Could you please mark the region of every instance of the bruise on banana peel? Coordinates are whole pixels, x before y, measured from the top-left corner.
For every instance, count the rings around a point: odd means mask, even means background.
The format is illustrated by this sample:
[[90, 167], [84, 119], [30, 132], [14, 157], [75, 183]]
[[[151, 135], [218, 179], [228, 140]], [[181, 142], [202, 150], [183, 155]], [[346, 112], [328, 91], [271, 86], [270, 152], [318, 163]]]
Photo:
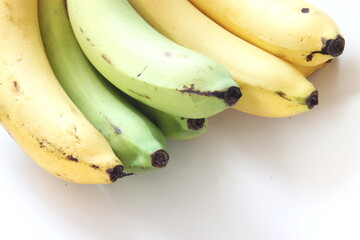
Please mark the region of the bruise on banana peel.
[[196, 89], [192, 83], [190, 87], [184, 86], [184, 89], [178, 90], [179, 92], [184, 93], [195, 94], [205, 96], [215, 97], [220, 99], [224, 99], [225, 103], [226, 103], [230, 106], [232, 106], [236, 104], [242, 95], [242, 94], [239, 87], [231, 87], [224, 91], [203, 91]]
[[343, 53], [345, 46], [345, 41], [343, 37], [339, 35], [338, 35], [333, 39], [329, 39], [327, 40], [324, 38], [321, 39], [323, 43], [323, 46], [321, 50], [319, 51], [314, 51], [310, 53], [310, 54], [306, 56], [306, 61], [309, 62], [313, 60], [314, 54], [318, 54], [329, 55], [333, 57], [337, 57], [341, 55]]

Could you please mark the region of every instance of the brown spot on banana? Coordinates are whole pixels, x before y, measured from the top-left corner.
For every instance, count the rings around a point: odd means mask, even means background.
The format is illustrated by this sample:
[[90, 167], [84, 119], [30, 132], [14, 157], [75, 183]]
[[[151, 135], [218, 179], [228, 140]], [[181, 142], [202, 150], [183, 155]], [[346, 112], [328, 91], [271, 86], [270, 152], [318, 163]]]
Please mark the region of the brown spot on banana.
[[91, 41], [89, 37], [86, 37], [86, 39], [89, 43], [91, 46], [95, 46]]
[[92, 164], [91, 167], [95, 169], [100, 169], [100, 167], [94, 164]]
[[285, 98], [285, 93], [281, 91], [277, 91], [276, 94], [277, 94], [281, 97]]
[[310, 9], [308, 8], [302, 8], [301, 11], [303, 13], [309, 13], [310, 11]]
[[108, 58], [106, 54], [102, 54], [101, 56], [108, 64], [112, 65], [112, 63], [110, 59]]
[[71, 161], [78, 162], [78, 159], [74, 157], [72, 156], [74, 155], [68, 155], [66, 159]]
[[17, 81], [13, 81], [14, 92], [19, 93], [20, 89], [20, 87]]

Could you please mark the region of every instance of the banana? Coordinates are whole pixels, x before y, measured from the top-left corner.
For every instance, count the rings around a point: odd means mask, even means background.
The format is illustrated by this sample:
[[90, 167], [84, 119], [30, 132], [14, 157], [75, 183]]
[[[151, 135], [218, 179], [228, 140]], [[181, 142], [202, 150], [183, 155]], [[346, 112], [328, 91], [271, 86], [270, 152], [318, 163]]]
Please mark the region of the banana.
[[110, 183], [121, 177], [129, 175], [123, 172], [123, 166], [121, 162], [115, 155], [105, 139], [87, 120], [66, 94], [53, 73], [46, 56], [43, 46], [38, 25], [37, 0], [0, 0], [0, 122], [27, 155], [45, 170], [57, 177], [71, 182], [87, 184]]
[[226, 68], [212, 59], [176, 44], [160, 34], [142, 19], [126, 0], [68, 0], [67, 4], [70, 20], [78, 42], [89, 59], [103, 76], [124, 92], [143, 103], [160, 110], [174, 115], [192, 118], [201, 118], [217, 114], [235, 104], [241, 96], [240, 90], [229, 74]]
[[167, 138], [174, 140], [186, 140], [198, 137], [202, 135], [207, 129], [208, 123], [208, 118], [200, 118], [196, 119], [177, 116], [163, 112], [133, 99], [131, 100], [132, 104], [150, 119], [162, 132]]
[[232, 107], [243, 112], [266, 117], [286, 117], [305, 112], [314, 107], [318, 102], [318, 93], [315, 87], [294, 67], [289, 63], [237, 37], [224, 29], [203, 14], [190, 3], [185, 0], [129, 0], [132, 5], [146, 21], [166, 37], [184, 46], [208, 56], [223, 64], [230, 72], [233, 78], [239, 85], [243, 95], [236, 105]]
[[302, 0], [194, 0], [188, 0], [195, 6], [212, 19], [231, 32], [255, 45], [260, 47], [292, 63], [307, 66], [315, 66], [323, 63], [342, 54], [345, 46], [345, 42], [344, 38], [335, 22], [322, 10]]
[[168, 155], [166, 151], [166, 139], [159, 129], [148, 119], [131, 105], [122, 93], [101, 76], [91, 64], [83, 53], [76, 40], [69, 21], [66, 8], [64, 4], [64, 0], [39, 0], [39, 18], [40, 28], [46, 53], [57, 78], [64, 89], [69, 96], [86, 117], [107, 140], [115, 153], [121, 160], [124, 165], [124, 171], [134, 173], [142, 172], [165, 167], [168, 161]]

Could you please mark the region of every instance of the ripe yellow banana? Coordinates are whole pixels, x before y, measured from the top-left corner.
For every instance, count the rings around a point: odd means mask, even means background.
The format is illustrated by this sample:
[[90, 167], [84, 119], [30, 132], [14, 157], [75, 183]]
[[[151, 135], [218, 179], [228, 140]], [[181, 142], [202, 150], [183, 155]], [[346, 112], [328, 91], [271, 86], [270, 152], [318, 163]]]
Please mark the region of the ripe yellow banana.
[[216, 114], [228, 108], [239, 100], [241, 94], [240, 90], [224, 66], [210, 58], [178, 45], [161, 35], [145, 22], [126, 0], [68, 0], [67, 4], [70, 21], [77, 39], [85, 54], [102, 75], [124, 92], [143, 103], [160, 110], [174, 115], [192, 118], [202, 118]]
[[190, 3], [186, 0], [129, 0], [132, 5], [146, 21], [161, 33], [172, 40], [184, 46], [199, 52], [208, 56], [223, 64], [230, 72], [233, 78], [238, 84], [242, 91], [242, 97], [233, 108], [246, 113], [268, 117], [285, 117], [294, 115], [305, 112], [314, 107], [318, 102], [318, 93], [314, 86], [294, 67], [289, 63], [237, 37], [224, 29], [203, 14]]
[[337, 25], [325, 12], [303, 0], [197, 0], [188, 0], [204, 13], [222, 26], [238, 36], [290, 62], [306, 66], [316, 66], [342, 54], [345, 45], [345, 41]]
[[38, 26], [37, 5], [37, 0], [0, 0], [0, 122], [19, 145], [35, 162], [50, 173], [62, 179], [77, 183], [113, 183], [117, 178], [127, 175], [123, 171], [123, 166], [121, 162], [114, 154], [106, 140], [87, 120], [68, 97], [61, 87], [52, 71], [44, 51]]

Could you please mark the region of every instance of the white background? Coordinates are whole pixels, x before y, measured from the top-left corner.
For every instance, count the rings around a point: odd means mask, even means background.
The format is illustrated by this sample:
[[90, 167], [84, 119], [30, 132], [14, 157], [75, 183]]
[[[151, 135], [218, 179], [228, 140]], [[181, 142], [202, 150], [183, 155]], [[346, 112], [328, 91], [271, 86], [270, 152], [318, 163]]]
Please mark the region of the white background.
[[167, 168], [149, 173], [124, 178], [111, 185], [79, 185], [66, 182], [49, 175], [24, 154], [1, 126], [0, 129], [0, 209], [1, 235], [6, 239], [81, 239], [172, 240], [194, 239], [257, 240], [360, 240], [360, 81], [359, 10], [355, 0], [340, 1], [310, 0], [316, 5], [323, 9], [338, 23], [346, 40], [346, 50], [339, 59], [315, 74], [311, 79], [320, 92], [320, 104], [309, 112], [289, 118], [277, 119], [267, 119], [229, 110], [210, 118], [210, 125], [207, 133], [197, 139], [186, 141], [169, 141], [171, 160]]

